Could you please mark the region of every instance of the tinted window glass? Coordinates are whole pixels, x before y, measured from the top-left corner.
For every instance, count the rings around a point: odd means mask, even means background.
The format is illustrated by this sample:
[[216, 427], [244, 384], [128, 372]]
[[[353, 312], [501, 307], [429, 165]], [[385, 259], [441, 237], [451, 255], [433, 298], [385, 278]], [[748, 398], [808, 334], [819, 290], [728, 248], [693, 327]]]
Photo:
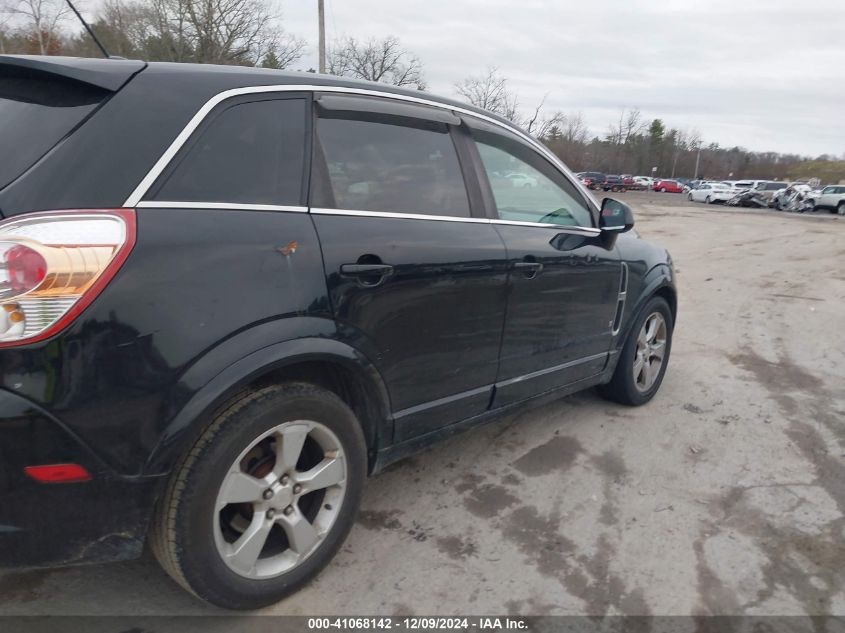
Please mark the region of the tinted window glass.
[[506, 220], [592, 227], [592, 214], [575, 186], [536, 152], [519, 142], [495, 134], [473, 130], [473, 134], [494, 195], [499, 217]]
[[322, 178], [316, 178], [312, 206], [318, 207], [385, 212], [399, 212], [469, 217], [468, 199], [454, 146], [446, 125], [421, 123], [419, 127], [361, 120], [327, 118], [318, 120], [318, 136], [327, 171]]
[[30, 74], [20, 69], [6, 68], [0, 71], [0, 188], [4, 187], [30, 167], [88, 116], [107, 95], [105, 91], [76, 82]]
[[285, 99], [257, 101], [232, 105], [218, 114], [199, 132], [195, 141], [188, 144], [170, 172], [166, 173], [152, 199], [166, 201], [226, 202], [248, 204], [300, 205], [301, 201], [305, 148], [305, 99]]

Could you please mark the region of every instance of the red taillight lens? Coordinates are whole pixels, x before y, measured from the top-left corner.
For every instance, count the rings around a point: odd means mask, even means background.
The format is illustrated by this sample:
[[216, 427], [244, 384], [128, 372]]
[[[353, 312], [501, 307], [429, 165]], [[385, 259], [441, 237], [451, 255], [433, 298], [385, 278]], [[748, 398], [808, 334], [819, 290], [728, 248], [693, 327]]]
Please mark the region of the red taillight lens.
[[33, 479], [41, 483], [64, 483], [83, 482], [91, 480], [91, 475], [85, 468], [77, 464], [55, 464], [51, 465], [29, 466], [24, 468], [24, 472]]
[[45, 259], [36, 251], [24, 245], [13, 245], [2, 254], [9, 280], [9, 290], [16, 295], [25, 293], [33, 289], [45, 278], [47, 265]]
[[135, 239], [135, 214], [131, 209], [103, 211], [61, 211], [20, 216], [0, 223], [0, 347], [38, 341], [53, 335], [67, 325], [87, 307], [111, 279], [129, 254]]

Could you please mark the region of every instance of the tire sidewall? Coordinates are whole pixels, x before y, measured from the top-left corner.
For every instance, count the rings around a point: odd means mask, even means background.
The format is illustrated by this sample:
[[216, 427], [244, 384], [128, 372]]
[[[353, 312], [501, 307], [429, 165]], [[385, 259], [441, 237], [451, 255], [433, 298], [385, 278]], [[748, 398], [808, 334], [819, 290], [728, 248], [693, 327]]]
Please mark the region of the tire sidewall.
[[[338, 550], [354, 522], [366, 475], [366, 447], [360, 427], [351, 410], [336, 397], [317, 398], [312, 395], [292, 395], [290, 390], [281, 389], [265, 400], [247, 405], [223, 424], [212, 441], [205, 445], [190, 468], [177, 510], [175, 527], [178, 551], [186, 581], [199, 596], [217, 605], [240, 609], [251, 609], [271, 604], [299, 588], [323, 568]], [[214, 538], [215, 502], [223, 478], [243, 450], [264, 433], [284, 422], [304, 419], [318, 421], [335, 433], [344, 449], [347, 471], [346, 488], [342, 506], [334, 523], [316, 550], [298, 566], [279, 577], [259, 580], [242, 577], [228, 567], [218, 553]]]
[[[674, 326], [671, 311], [667, 302], [661, 297], [652, 297], [646, 304], [635, 321], [629, 333], [618, 362], [623, 378], [623, 386], [630, 401], [635, 405], [644, 404], [652, 399], [660, 387], [670, 360]], [[635, 385], [632, 368], [637, 346], [637, 339], [640, 331], [647, 318], [658, 311], [664, 318], [667, 326], [667, 339], [664, 360], [657, 378], [649, 390], [642, 393]]]

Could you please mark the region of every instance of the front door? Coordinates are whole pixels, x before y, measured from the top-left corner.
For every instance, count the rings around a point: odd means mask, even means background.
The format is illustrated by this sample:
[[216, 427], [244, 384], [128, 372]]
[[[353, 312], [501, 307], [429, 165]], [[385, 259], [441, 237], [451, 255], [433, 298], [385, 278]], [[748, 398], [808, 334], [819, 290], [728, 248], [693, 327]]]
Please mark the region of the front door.
[[387, 384], [394, 416], [397, 442], [486, 411], [496, 376], [507, 289], [506, 251], [494, 227], [480, 216], [484, 211], [468, 197], [451, 129], [459, 120], [446, 111], [370, 97], [322, 97], [318, 99], [311, 209], [323, 251], [327, 283], [336, 320], [353, 345], [370, 356]]
[[594, 214], [581, 192], [566, 175], [522, 139], [484, 124], [473, 124], [470, 130], [488, 182], [496, 217], [493, 224], [507, 247], [510, 271], [507, 311], [494, 406], [505, 405], [593, 377], [604, 369], [611, 343], [622, 269], [618, 252], [602, 245]]

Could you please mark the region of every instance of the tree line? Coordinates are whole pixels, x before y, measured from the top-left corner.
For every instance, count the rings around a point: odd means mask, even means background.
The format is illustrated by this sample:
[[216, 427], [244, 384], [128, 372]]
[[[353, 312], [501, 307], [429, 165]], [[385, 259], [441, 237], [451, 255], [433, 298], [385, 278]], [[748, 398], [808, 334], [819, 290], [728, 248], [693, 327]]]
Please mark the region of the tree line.
[[[591, 133], [581, 112], [546, 112], [544, 99], [526, 110], [505, 76], [492, 66], [453, 85], [455, 93], [464, 100], [514, 121], [539, 139], [576, 171], [594, 170], [615, 173], [650, 175], [654, 167], [660, 177], [752, 178], [788, 180], [816, 177], [826, 183], [845, 180], [845, 161], [826, 155], [814, 158], [784, 153], [751, 151], [741, 147], [723, 147], [716, 143], [704, 143], [697, 130], [668, 127], [660, 118], [648, 119], [637, 109], [624, 109], [602, 134]], [[266, 0], [105, 0], [96, 11], [91, 27], [112, 55], [156, 61], [228, 64], [290, 69], [303, 59], [307, 41], [284, 30], [279, 9]], [[96, 57], [102, 55], [93, 40], [70, 20], [74, 18], [64, 0], [0, 0], [0, 54], [36, 54]], [[397, 37], [363, 40], [348, 36], [337, 40], [327, 48], [327, 73], [424, 90], [426, 86], [423, 65], [419, 57], [404, 48]]]

